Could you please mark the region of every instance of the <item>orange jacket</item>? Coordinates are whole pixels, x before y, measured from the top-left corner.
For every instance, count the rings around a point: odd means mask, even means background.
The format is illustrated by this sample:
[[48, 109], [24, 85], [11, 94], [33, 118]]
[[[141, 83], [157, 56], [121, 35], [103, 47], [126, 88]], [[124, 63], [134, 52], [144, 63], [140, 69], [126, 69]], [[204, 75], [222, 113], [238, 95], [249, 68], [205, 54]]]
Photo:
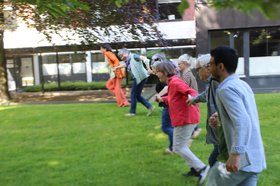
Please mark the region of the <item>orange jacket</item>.
[[[119, 66], [119, 61], [115, 54], [110, 51], [106, 51], [105, 54], [104, 54], [107, 59], [108, 62], [111, 68], [113, 68], [117, 66]], [[115, 76], [118, 78], [124, 78], [125, 76], [125, 71], [121, 68], [117, 69], [115, 72]]]

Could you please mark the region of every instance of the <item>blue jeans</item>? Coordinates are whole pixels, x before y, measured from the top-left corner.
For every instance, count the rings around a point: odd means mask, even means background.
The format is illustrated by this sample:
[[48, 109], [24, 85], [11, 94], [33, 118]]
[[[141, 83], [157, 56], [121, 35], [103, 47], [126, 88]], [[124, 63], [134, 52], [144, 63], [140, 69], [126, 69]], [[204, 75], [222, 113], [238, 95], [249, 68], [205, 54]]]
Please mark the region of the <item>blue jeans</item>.
[[164, 133], [168, 136], [169, 142], [169, 148], [172, 152], [173, 149], [172, 147], [173, 145], [173, 128], [171, 122], [170, 116], [169, 114], [168, 107], [166, 106], [164, 106], [162, 111], [161, 122], [161, 128]]
[[211, 169], [210, 168], [208, 179], [206, 185], [207, 186], [257, 186], [257, 184], [259, 173], [248, 172], [240, 171], [233, 173], [228, 172], [226, 169], [225, 164], [217, 161]]
[[136, 113], [136, 109], [137, 101], [144, 105], [147, 109], [151, 108], [152, 105], [143, 97], [141, 95], [142, 91], [147, 80], [147, 78], [143, 80], [138, 84], [137, 85], [136, 79], [134, 79], [131, 91], [131, 104], [130, 113], [134, 113], [134, 114]]
[[208, 159], [208, 162], [211, 168], [213, 165], [214, 165], [217, 160], [218, 154], [219, 156], [219, 146], [217, 145], [213, 145], [214, 148], [210, 155]]

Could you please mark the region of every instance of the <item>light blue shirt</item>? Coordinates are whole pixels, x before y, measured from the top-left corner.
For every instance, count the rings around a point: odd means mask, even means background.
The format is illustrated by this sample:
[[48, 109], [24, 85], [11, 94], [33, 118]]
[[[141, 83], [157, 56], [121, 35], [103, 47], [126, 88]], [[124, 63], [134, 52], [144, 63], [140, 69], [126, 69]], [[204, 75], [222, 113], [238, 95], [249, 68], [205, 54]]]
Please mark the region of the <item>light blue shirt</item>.
[[223, 126], [224, 134], [228, 149], [229, 153], [233, 153], [240, 154], [240, 170], [248, 172], [253, 172], [258, 173], [266, 168], [266, 163], [264, 149], [260, 129], [258, 114], [253, 91], [247, 83], [239, 79], [239, 78], [235, 73], [226, 78], [218, 87], [216, 97], [217, 105], [221, 122]]

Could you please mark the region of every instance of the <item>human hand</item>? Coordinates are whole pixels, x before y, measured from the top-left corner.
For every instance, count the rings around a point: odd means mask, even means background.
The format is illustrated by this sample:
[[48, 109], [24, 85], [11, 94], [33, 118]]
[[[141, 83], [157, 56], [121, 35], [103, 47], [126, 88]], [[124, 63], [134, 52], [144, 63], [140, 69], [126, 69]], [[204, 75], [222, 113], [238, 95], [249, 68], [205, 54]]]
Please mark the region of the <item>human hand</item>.
[[161, 96], [157, 95], [156, 95], [155, 97], [155, 101], [159, 103], [164, 101], [162, 99]]
[[194, 99], [195, 101], [195, 97], [194, 97], [189, 94], [188, 93], [188, 98], [186, 102], [188, 105], [194, 105], [195, 104]]
[[215, 128], [217, 128], [219, 124], [218, 115], [218, 113], [217, 112], [213, 113], [210, 117], [208, 122], [209, 122], [210, 127]]
[[238, 154], [230, 154], [228, 159], [226, 163], [226, 167], [227, 171], [232, 172], [237, 172], [239, 168], [240, 162], [240, 155]]

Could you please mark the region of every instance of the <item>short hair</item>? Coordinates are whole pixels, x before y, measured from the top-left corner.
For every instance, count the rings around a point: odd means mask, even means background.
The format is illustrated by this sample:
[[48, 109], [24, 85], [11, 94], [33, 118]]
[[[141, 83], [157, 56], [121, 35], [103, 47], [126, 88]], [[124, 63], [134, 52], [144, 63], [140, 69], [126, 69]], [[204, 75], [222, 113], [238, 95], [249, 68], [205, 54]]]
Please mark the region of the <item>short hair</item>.
[[173, 64], [171, 63], [173, 62], [167, 61], [165, 62], [159, 63], [156, 67], [156, 71], [158, 71], [164, 73], [167, 77], [171, 77], [171, 76], [175, 75], [175, 69]]
[[225, 68], [226, 69], [228, 73], [233, 73], [236, 71], [238, 63], [238, 57], [237, 53], [235, 49], [231, 48], [228, 46], [220, 46], [212, 50], [211, 51], [211, 55], [214, 59], [215, 64], [223, 63]]
[[211, 55], [209, 54], [204, 54], [200, 55], [197, 59], [197, 65], [201, 66], [202, 67], [208, 66], [206, 65], [209, 64], [211, 57]]
[[152, 68], [156, 68], [156, 67], [159, 63], [166, 62], [167, 61], [166, 57], [164, 53], [157, 53], [152, 56], [151, 65]]
[[104, 43], [99, 46], [101, 47], [105, 49], [107, 50], [105, 51], [111, 51], [112, 53], [112, 48], [111, 47], [108, 43]]
[[158, 61], [162, 62], [166, 60], [166, 57], [164, 53], [157, 53], [153, 55], [152, 58], [152, 64], [157, 61]]
[[127, 48], [123, 48], [119, 50], [118, 52], [118, 56], [120, 59], [123, 55], [131, 53], [130, 52]]
[[195, 61], [195, 59], [188, 54], [184, 54], [182, 55], [178, 58], [179, 59], [177, 60], [182, 62], [191, 68], [193, 68]]

